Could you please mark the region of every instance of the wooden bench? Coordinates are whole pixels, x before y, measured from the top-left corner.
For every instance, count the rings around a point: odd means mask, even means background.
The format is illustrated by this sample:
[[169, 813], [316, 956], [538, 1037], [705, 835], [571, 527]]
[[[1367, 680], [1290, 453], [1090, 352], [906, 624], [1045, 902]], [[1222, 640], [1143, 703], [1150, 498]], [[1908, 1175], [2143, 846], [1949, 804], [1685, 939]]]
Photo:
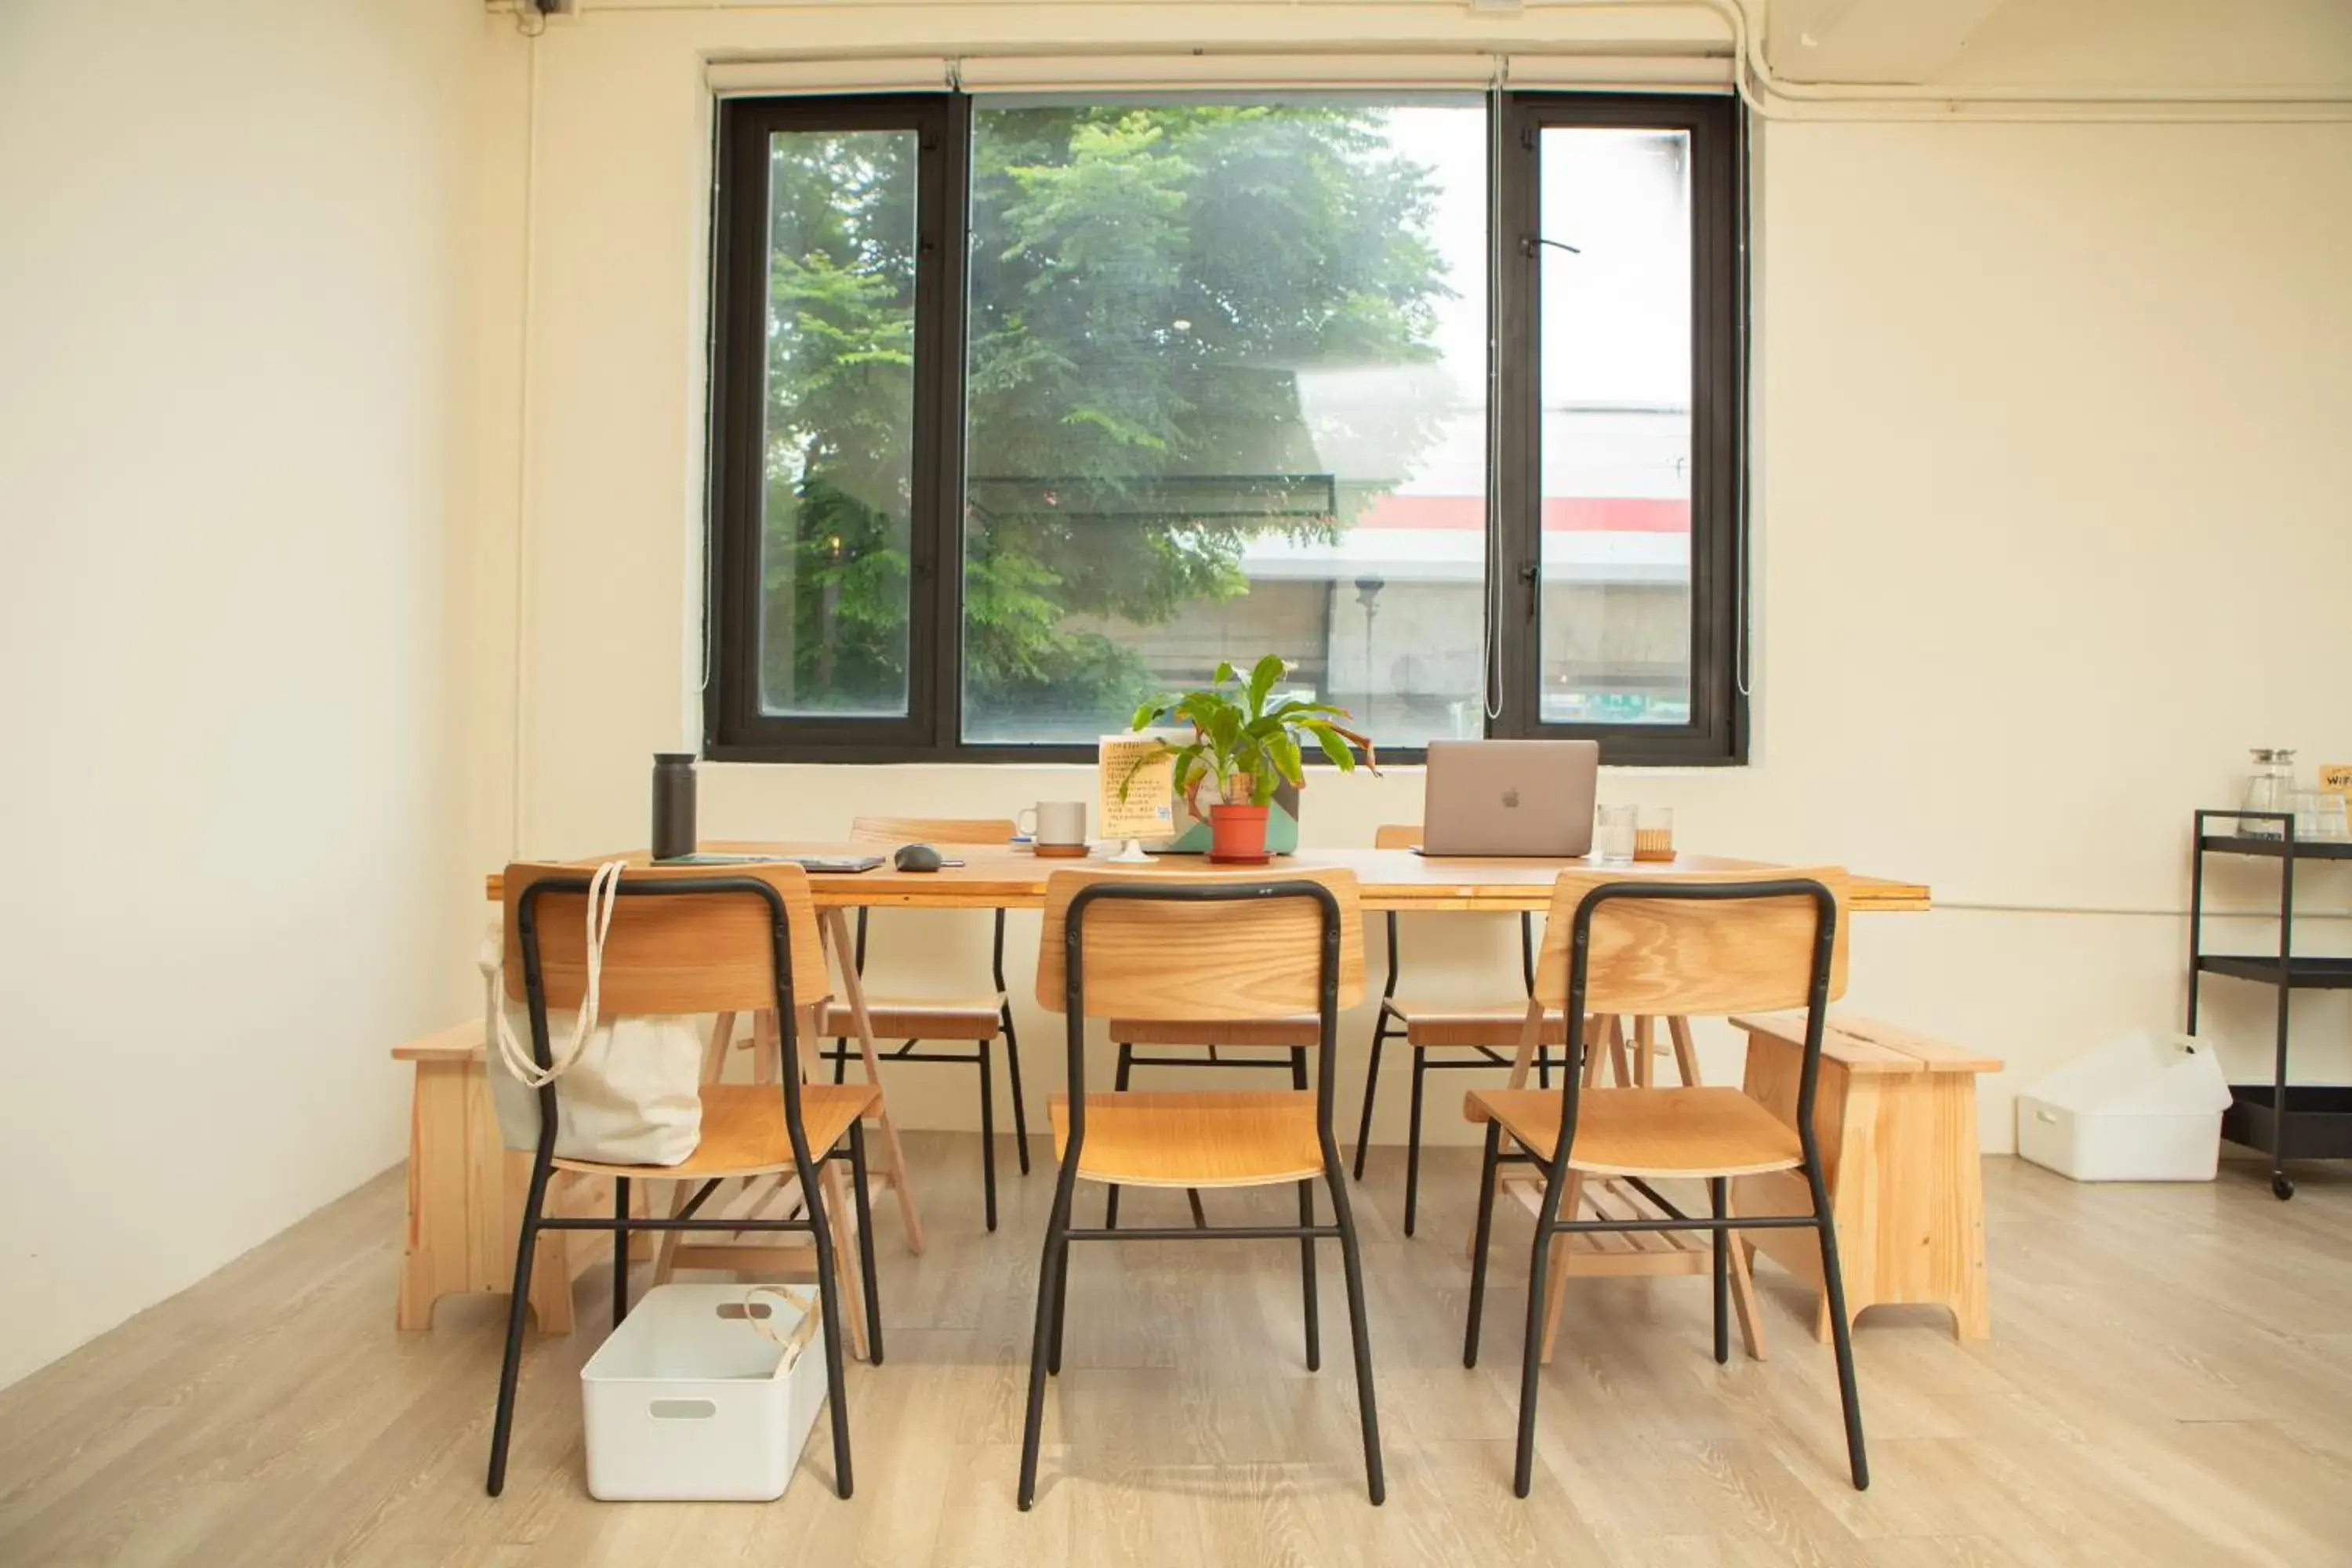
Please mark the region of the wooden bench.
[[[407, 1175], [407, 1221], [396, 1298], [396, 1326], [404, 1331], [430, 1329], [436, 1300], [448, 1294], [508, 1293], [533, 1155], [504, 1147], [488, 1084], [483, 1022], [476, 1018], [394, 1048], [392, 1056], [415, 1067]], [[588, 1268], [610, 1258], [610, 1240], [595, 1232], [547, 1231], [540, 1238], [528, 1300], [542, 1333], [568, 1333], [573, 1328], [572, 1283]], [[659, 1247], [654, 1235], [641, 1234], [632, 1239], [632, 1259], [655, 1263], [654, 1283], [664, 1283], [677, 1268], [725, 1269], [802, 1280], [815, 1279], [805, 1243]], [[550, 1213], [609, 1214], [612, 1183], [604, 1176], [559, 1171], [549, 1199]], [[765, 1184], [709, 1206], [708, 1215], [765, 1212], [761, 1205], [797, 1197], [797, 1183]], [[853, 1314], [858, 1310], [854, 1224], [835, 1220]], [[724, 1019], [711, 1038], [705, 1076], [716, 1082], [729, 1045], [732, 1019]], [[772, 1026], [762, 1026], [766, 1054], [754, 1068], [752, 1081], [773, 1082], [776, 1047]], [[865, 1355], [862, 1318], [849, 1321], [851, 1354]], [[639, 1182], [632, 1199], [637, 1212], [646, 1212], [648, 1183]], [[812, 1050], [815, 1037], [803, 1032]]]
[[[1931, 1303], [1949, 1309], [1961, 1341], [1990, 1337], [1976, 1083], [1978, 1073], [2000, 1070], [2000, 1061], [1858, 1016], [1832, 1013], [1825, 1031], [1814, 1119], [1837, 1227], [1850, 1321], [1870, 1306]], [[1804, 1029], [1803, 1015], [1790, 1013], [1731, 1019], [1748, 1034], [1745, 1091], [1793, 1126]], [[1790, 1173], [1776, 1173], [1734, 1182], [1734, 1207], [1748, 1214], [1808, 1212], [1809, 1202], [1802, 1181]], [[1820, 1290], [1820, 1259], [1812, 1232], [1794, 1229], [1750, 1231], [1744, 1242], [1751, 1255], [1759, 1250]], [[1830, 1337], [1826, 1299], [1816, 1312], [1816, 1337]]]
[[[407, 1223], [396, 1298], [396, 1325], [403, 1330], [430, 1329], [435, 1304], [444, 1295], [510, 1290], [522, 1202], [529, 1186], [531, 1154], [504, 1148], [488, 1085], [483, 1021], [478, 1017], [394, 1048], [393, 1058], [415, 1065], [407, 1177]], [[609, 1258], [608, 1243], [591, 1233], [550, 1232], [541, 1237], [530, 1289], [530, 1302], [541, 1332], [568, 1333], [572, 1326], [572, 1281], [601, 1254]]]

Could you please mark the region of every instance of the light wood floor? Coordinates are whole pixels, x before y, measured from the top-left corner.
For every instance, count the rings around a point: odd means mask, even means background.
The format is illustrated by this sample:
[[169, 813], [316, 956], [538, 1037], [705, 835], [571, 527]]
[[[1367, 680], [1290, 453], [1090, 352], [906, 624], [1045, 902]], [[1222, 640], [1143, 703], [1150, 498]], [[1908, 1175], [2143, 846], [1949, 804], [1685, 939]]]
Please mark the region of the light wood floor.
[[[1325, 1371], [1305, 1373], [1291, 1243], [1082, 1246], [1073, 1279], [1066, 1373], [1051, 1392], [1039, 1505], [1024, 1517], [1013, 1505], [1036, 1250], [1051, 1176], [1008, 1177], [999, 1235], [981, 1233], [972, 1138], [910, 1138], [932, 1248], [916, 1260], [881, 1212], [887, 1365], [851, 1372], [856, 1497], [835, 1500], [822, 1424], [787, 1500], [775, 1505], [599, 1505], [583, 1494], [576, 1370], [601, 1331], [530, 1342], [508, 1496], [481, 1493], [500, 1316], [491, 1299], [444, 1302], [435, 1332], [401, 1336], [390, 1326], [402, 1186], [392, 1173], [0, 1397], [0, 1563], [398, 1563], [1250, 1564], [2158, 1564], [2352, 1563], [2352, 1178], [2313, 1167], [2291, 1205], [2241, 1167], [2211, 1187], [2084, 1189], [2008, 1160], [1988, 1163], [1995, 1341], [1962, 1349], [1937, 1313], [1882, 1310], [1857, 1340], [1875, 1485], [1859, 1496], [1845, 1482], [1832, 1368], [1768, 1266], [1769, 1363], [1711, 1363], [1705, 1280], [1580, 1282], [1543, 1405], [1536, 1493], [1523, 1504], [1507, 1491], [1526, 1223], [1502, 1230], [1483, 1367], [1459, 1365], [1472, 1154], [1444, 1150], [1428, 1158], [1420, 1238], [1398, 1234], [1402, 1158], [1382, 1150], [1360, 1194], [1391, 1493], [1381, 1510], [1364, 1500], [1336, 1249], [1324, 1248]], [[1277, 1213], [1291, 1199], [1211, 1194], [1213, 1218]], [[1181, 1196], [1129, 1194], [1130, 1221], [1183, 1223]], [[583, 1322], [604, 1322], [600, 1269], [583, 1281]]]

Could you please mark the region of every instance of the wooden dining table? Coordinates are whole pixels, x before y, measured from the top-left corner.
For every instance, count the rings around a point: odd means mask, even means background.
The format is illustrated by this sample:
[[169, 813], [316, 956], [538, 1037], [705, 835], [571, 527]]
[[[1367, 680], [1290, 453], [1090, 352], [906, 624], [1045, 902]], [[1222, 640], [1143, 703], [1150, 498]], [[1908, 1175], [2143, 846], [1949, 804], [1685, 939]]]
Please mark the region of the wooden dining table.
[[[1199, 856], [1156, 856], [1142, 863], [1116, 862], [1112, 845], [1097, 845], [1086, 858], [1040, 857], [1027, 845], [962, 844], [941, 847], [958, 863], [925, 872], [898, 870], [886, 854], [878, 866], [861, 872], [817, 872], [808, 879], [843, 1002], [853, 1019], [866, 1071], [878, 1079], [878, 1056], [861, 977], [854, 962], [846, 911], [856, 909], [994, 910], [1043, 908], [1049, 877], [1071, 868], [1113, 868], [1140, 876], [1181, 877], [1205, 868]], [[1276, 858], [1267, 874], [1343, 868], [1356, 876], [1368, 911], [1508, 913], [1548, 909], [1558, 877], [1565, 870], [1602, 868], [1627, 879], [1766, 871], [1773, 862], [1686, 853], [1666, 861], [1607, 862], [1591, 858], [1444, 857], [1402, 848], [1316, 848]], [[879, 1140], [874, 1181], [895, 1194], [909, 1251], [924, 1247], [921, 1219], [886, 1094], [876, 1117]], [[1931, 908], [1930, 888], [1917, 882], [1857, 874], [1851, 879], [1851, 909], [1857, 912], [1919, 912]], [[701, 852], [772, 858], [870, 858], [876, 847], [834, 841], [703, 841]], [[583, 867], [617, 858], [632, 864], [650, 864], [649, 852], [635, 849], [582, 858]], [[503, 900], [502, 872], [487, 877], [488, 898]]]
[[[1697, 854], [1682, 854], [1671, 860], [1612, 863], [1586, 858], [1442, 857], [1408, 849], [1308, 848], [1274, 858], [1268, 872], [1343, 867], [1356, 874], [1367, 910], [1505, 912], [1544, 910], [1560, 872], [1604, 868], [1625, 878], [1770, 870], [1772, 862]], [[1143, 875], [1179, 875], [1206, 868], [1200, 856], [1152, 856], [1144, 865], [1117, 863], [1111, 846], [1098, 846], [1086, 858], [1041, 858], [1024, 845], [954, 845], [943, 851], [964, 863], [930, 872], [898, 871], [885, 854], [881, 865], [866, 872], [813, 874], [813, 900], [821, 910], [893, 907], [943, 909], [1043, 908], [1047, 879], [1057, 869], [1110, 868]], [[1858, 912], [1920, 912], [1932, 907], [1929, 887], [1911, 881], [1855, 874], [1852, 879], [1852, 908]], [[784, 857], [867, 858], [876, 854], [875, 845], [804, 841], [711, 841], [701, 846], [704, 852]], [[583, 858], [583, 866], [617, 858], [636, 864], [650, 863], [646, 851]], [[486, 881], [492, 901], [501, 899], [502, 875], [493, 871]]]

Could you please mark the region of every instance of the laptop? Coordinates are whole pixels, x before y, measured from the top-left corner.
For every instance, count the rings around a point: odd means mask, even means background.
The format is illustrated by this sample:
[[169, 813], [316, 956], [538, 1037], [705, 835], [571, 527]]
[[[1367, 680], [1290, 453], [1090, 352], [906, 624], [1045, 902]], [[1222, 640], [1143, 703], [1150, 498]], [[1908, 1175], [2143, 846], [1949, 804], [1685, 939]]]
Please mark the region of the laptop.
[[859, 874], [877, 868], [884, 863], [881, 856], [819, 856], [725, 852], [696, 852], [655, 862], [661, 866], [742, 866], [787, 863], [798, 864], [811, 874]]
[[1503, 740], [1499, 741], [1433, 741], [1427, 746], [1423, 855], [1434, 856], [1577, 858], [1589, 854], [1593, 841], [1599, 743], [1589, 740]]

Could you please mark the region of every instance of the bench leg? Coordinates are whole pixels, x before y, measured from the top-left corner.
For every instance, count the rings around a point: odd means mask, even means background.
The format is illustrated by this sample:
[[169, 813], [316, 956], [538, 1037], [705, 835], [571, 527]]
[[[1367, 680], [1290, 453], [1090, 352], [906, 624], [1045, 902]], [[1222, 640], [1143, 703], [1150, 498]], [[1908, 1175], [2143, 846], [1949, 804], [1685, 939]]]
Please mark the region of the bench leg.
[[395, 1325], [404, 1331], [430, 1329], [435, 1303], [441, 1296], [481, 1289], [471, 1246], [475, 1121], [474, 1094], [483, 1092], [480, 1070], [466, 1063], [421, 1061], [415, 1064], [406, 1179], [407, 1201], [406, 1230], [396, 1293]]
[[[1547, 1269], [1547, 1277], [1541, 1287], [1545, 1290], [1546, 1303], [1540, 1346], [1540, 1361], [1547, 1366], [1552, 1362], [1564, 1307], [1570, 1238], [1565, 1235], [1554, 1237]], [[1571, 1170], [1568, 1175], [1559, 1211], [1570, 1222], [1579, 1218], [1582, 1175]], [[1531, 1278], [1528, 1288], [1531, 1291], [1538, 1287]]]
[[[407, 1227], [396, 1293], [395, 1323], [402, 1330], [430, 1329], [435, 1303], [445, 1295], [503, 1291], [510, 1288], [523, 1200], [530, 1187], [531, 1154], [505, 1150], [488, 1091], [485, 1065], [478, 1060], [416, 1062], [407, 1183]], [[542, 1333], [567, 1333], [572, 1329], [569, 1237], [549, 1232], [535, 1250], [530, 1303]]]

